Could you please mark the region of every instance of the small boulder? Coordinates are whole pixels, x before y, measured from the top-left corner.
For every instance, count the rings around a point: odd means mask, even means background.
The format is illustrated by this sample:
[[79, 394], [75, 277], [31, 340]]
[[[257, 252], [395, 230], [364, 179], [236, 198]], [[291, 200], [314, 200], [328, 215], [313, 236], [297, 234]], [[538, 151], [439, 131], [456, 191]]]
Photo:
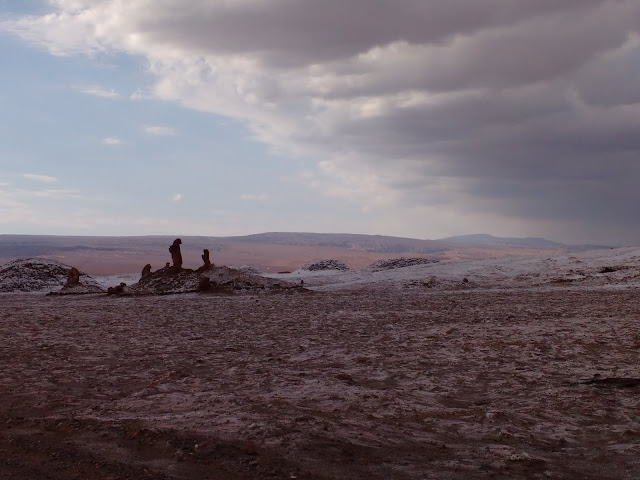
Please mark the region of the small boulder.
[[124, 292], [126, 285], [126, 283], [122, 282], [118, 286], [114, 287], [109, 287], [107, 291], [107, 295], [122, 295]]

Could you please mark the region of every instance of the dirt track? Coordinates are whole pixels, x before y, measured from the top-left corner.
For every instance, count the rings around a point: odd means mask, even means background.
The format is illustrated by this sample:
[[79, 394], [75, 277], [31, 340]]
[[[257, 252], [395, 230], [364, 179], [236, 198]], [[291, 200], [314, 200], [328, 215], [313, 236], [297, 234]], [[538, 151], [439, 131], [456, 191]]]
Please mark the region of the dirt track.
[[334, 479], [343, 478], [434, 479], [505, 478], [634, 479], [640, 478], [640, 388], [595, 387], [581, 383], [594, 377], [640, 377], [640, 296], [636, 290], [536, 290], [433, 292], [417, 289], [252, 296], [179, 296], [136, 298], [66, 297], [8, 294], [0, 297], [0, 479], [226, 479], [271, 478]]

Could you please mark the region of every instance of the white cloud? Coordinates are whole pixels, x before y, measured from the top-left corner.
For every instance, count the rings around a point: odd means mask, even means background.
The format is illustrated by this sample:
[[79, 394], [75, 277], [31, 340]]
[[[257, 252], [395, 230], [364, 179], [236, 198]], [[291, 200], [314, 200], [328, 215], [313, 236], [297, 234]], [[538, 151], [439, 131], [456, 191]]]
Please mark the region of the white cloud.
[[36, 174], [23, 174], [23, 177], [27, 179], [39, 182], [46, 183], [55, 183], [59, 181], [59, 179], [55, 177], [46, 175]]
[[137, 89], [134, 93], [131, 94], [129, 98], [134, 101], [139, 100], [149, 100], [154, 98], [153, 95], [141, 89]]
[[175, 129], [171, 127], [163, 126], [145, 126], [144, 131], [148, 133], [153, 135], [164, 136], [171, 136], [176, 135]]
[[98, 85], [90, 85], [86, 86], [75, 86], [74, 88], [82, 93], [102, 98], [106, 98], [111, 99], [120, 98], [120, 94], [113, 89], [106, 88]]
[[101, 142], [106, 145], [120, 145], [122, 142], [120, 138], [114, 137], [104, 137]]
[[240, 198], [245, 201], [249, 201], [264, 202], [266, 201], [271, 197], [267, 194], [241, 194]]
[[[315, 2], [235, 0], [221, 2], [193, 1], [55, 0], [51, 14], [0, 20], [0, 27], [55, 54], [122, 52], [143, 57], [156, 81], [148, 95], [245, 122], [255, 137], [282, 153], [322, 159], [309, 183], [327, 196], [347, 198], [366, 209], [448, 204], [464, 222], [467, 214], [490, 210], [503, 218], [579, 220], [601, 230], [605, 224], [635, 224], [640, 192], [630, 179], [639, 177], [640, 69], [635, 59], [640, 55], [640, 3], [636, 0], [558, 0], [550, 3], [531, 0], [408, 0], [404, 1], [328, 0]], [[173, 127], [147, 126], [145, 132], [155, 135], [176, 135]], [[93, 86], [84, 92], [114, 98], [115, 91]], [[131, 98], [147, 96], [136, 91]]]
[[30, 194], [36, 197], [60, 200], [60, 199], [81, 198], [82, 196], [82, 192], [76, 190], [54, 189], [46, 189], [48, 190], [34, 191], [30, 192]]
[[181, 202], [183, 199], [183, 195], [180, 193], [176, 193], [178, 194], [174, 194], [171, 198], [171, 201], [175, 203]]

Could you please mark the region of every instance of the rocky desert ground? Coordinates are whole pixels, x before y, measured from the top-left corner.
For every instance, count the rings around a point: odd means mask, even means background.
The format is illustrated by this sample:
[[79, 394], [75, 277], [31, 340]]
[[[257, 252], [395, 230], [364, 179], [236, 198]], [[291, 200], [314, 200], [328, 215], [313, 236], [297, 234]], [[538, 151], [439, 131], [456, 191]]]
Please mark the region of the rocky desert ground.
[[[270, 282], [304, 285], [304, 289], [256, 289], [168, 295], [117, 296], [102, 294], [44, 296], [44, 291], [0, 293], [0, 478], [5, 479], [421, 479], [529, 478], [584, 479], [638, 479], [640, 470], [640, 248], [627, 248], [558, 255], [431, 263], [397, 259], [358, 269], [309, 268], [268, 276]], [[116, 285], [119, 277], [93, 278], [97, 284]]]

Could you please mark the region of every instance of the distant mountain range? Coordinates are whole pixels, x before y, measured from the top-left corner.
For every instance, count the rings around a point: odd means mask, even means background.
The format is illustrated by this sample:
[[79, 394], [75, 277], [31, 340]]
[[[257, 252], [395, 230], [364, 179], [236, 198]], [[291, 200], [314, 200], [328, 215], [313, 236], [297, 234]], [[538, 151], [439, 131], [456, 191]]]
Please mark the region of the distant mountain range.
[[[270, 232], [251, 235], [227, 237], [181, 236], [183, 243], [182, 248], [185, 265], [198, 266], [203, 249], [209, 249], [214, 262], [226, 265], [252, 265], [267, 271], [291, 270], [315, 259], [339, 259], [351, 267], [360, 267], [382, 259], [404, 257], [426, 257], [439, 260], [456, 260], [542, 253], [572, 252], [605, 247], [593, 246], [570, 246], [541, 238], [505, 238], [484, 234], [468, 235], [428, 240], [376, 235], [290, 232]], [[0, 264], [14, 259], [34, 256], [51, 258], [95, 274], [130, 272], [140, 271], [146, 263], [151, 263], [155, 269], [169, 261], [168, 247], [177, 236], [129, 236], [125, 237], [0, 235]]]
[[272, 232], [236, 237], [228, 237], [224, 240], [232, 242], [254, 243], [265, 244], [313, 247], [335, 247], [393, 254], [402, 253], [432, 254], [447, 250], [447, 245], [441, 241], [415, 239], [399, 237], [377, 235], [347, 234], [302, 233]]
[[483, 247], [507, 247], [512, 248], [576, 250], [607, 248], [610, 246], [594, 245], [570, 245], [536, 237], [499, 237], [488, 234], [475, 234], [447, 237], [434, 240], [425, 240], [401, 237], [376, 235], [290, 232], [270, 232], [243, 236], [231, 237], [222, 237], [225, 241], [281, 245], [312, 246], [326, 246], [359, 249], [375, 252], [394, 253], [419, 253], [424, 254], [435, 253], [449, 250], [452, 246]]
[[519, 238], [515, 237], [498, 237], [488, 234], [472, 234], [467, 235], [448, 237], [440, 239], [438, 241], [463, 245], [479, 245], [484, 246], [496, 245], [518, 246], [520, 247], [542, 249], [549, 248], [560, 248], [567, 247], [567, 245], [542, 238], [532, 237]]

